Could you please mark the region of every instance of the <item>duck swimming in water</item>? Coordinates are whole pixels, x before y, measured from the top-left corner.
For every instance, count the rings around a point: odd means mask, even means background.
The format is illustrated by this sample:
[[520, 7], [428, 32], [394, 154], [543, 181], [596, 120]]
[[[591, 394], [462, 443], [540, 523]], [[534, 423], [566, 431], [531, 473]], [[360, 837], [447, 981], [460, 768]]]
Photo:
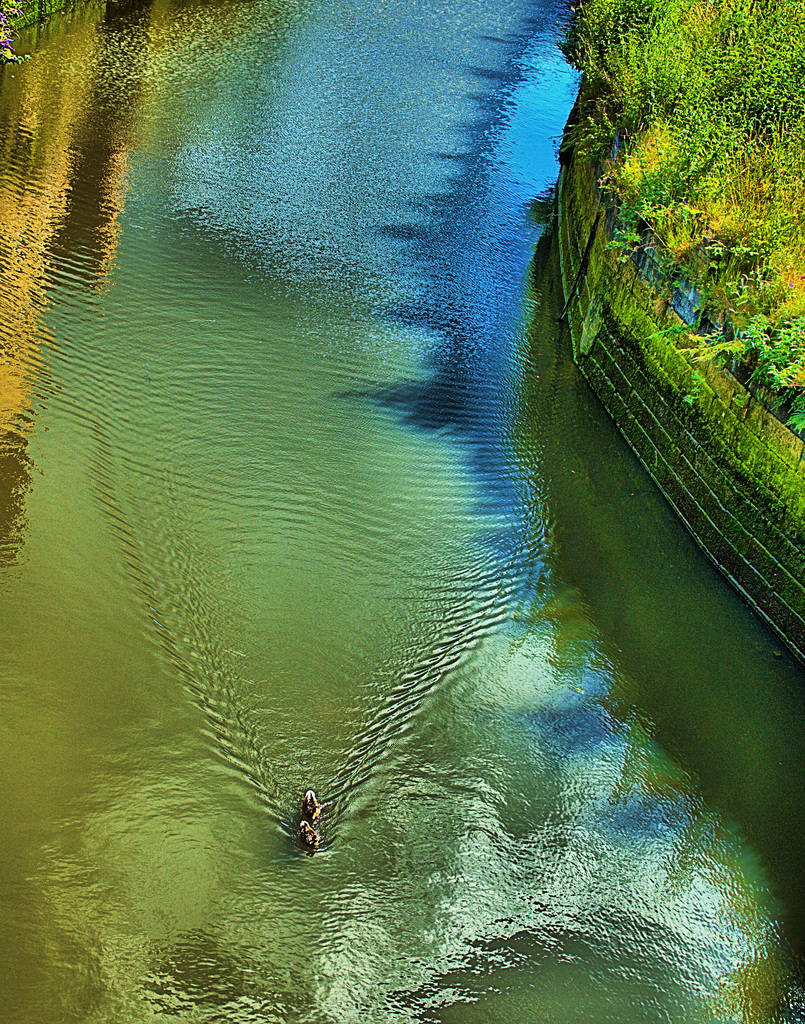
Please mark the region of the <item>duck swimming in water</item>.
[[322, 805], [318, 800], [314, 791], [310, 789], [306, 791], [302, 800], [302, 812], [304, 816], [309, 822], [313, 822], [319, 817]]
[[319, 847], [320, 837], [318, 831], [314, 828], [307, 821], [303, 820], [299, 826], [298, 835], [303, 844], [313, 849]]

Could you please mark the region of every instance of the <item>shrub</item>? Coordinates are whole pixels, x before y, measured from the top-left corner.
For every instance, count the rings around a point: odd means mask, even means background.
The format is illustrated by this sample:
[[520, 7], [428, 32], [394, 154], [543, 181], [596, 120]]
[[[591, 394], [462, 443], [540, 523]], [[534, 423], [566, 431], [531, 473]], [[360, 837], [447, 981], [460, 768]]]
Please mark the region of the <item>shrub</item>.
[[19, 63], [21, 59], [14, 51], [13, 41], [14, 37], [13, 26], [13, 19], [21, 13], [9, 0], [0, 0], [0, 65], [10, 63]]

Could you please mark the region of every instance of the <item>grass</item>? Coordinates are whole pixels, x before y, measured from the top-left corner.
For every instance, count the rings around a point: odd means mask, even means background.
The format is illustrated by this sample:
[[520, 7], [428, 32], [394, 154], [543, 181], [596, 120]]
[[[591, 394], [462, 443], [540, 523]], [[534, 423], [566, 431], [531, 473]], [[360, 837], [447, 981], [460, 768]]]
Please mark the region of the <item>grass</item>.
[[[801, 98], [805, 72], [805, 0], [583, 0], [566, 38], [565, 53], [584, 74], [579, 119], [570, 140], [584, 152], [603, 161], [603, 182], [620, 207], [615, 243], [624, 253], [639, 243], [647, 226], [664, 242], [670, 274], [680, 269], [700, 287], [709, 318], [725, 326], [724, 333], [702, 347], [703, 358], [727, 351], [740, 355], [749, 366], [755, 381], [773, 389], [791, 409], [791, 426], [805, 427], [805, 104]], [[615, 159], [610, 159], [615, 132], [622, 144]]]

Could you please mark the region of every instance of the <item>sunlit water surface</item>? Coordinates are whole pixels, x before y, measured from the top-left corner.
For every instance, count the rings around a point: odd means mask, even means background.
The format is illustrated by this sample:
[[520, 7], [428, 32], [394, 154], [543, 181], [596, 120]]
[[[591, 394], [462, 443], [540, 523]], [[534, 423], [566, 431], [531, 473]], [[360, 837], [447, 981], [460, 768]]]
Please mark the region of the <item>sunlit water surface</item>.
[[[131, 9], [90, 7], [31, 38], [33, 60], [4, 74], [0, 94], [0, 751], [4, 805], [0, 844], [0, 1019], [7, 1024], [187, 1022], [759, 1022], [797, 1019], [803, 925], [803, 675], [693, 548], [567, 361], [555, 266], [543, 234], [533, 283], [527, 266], [542, 231], [529, 205], [556, 180], [556, 142], [577, 88], [555, 45], [564, 6], [554, 0], [237, 3], [156, 0]], [[311, 785], [325, 798], [324, 848], [311, 857], [294, 838], [300, 793]]]

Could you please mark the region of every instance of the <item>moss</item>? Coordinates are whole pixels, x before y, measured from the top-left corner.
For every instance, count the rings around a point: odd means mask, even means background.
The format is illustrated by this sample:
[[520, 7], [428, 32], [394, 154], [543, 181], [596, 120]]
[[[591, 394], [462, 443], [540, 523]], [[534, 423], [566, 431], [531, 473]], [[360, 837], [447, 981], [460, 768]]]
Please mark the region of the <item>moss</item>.
[[[759, 405], [731, 375], [715, 366], [696, 362], [696, 352], [689, 339], [680, 344], [679, 318], [637, 273], [632, 261], [620, 262], [612, 255], [602, 217], [590, 252], [584, 281], [572, 298], [567, 313], [577, 364], [619, 428], [706, 553], [784, 637], [795, 652], [805, 661], [805, 631], [792, 625], [791, 608], [805, 604], [805, 466], [802, 441]], [[575, 156], [563, 171], [560, 201], [559, 236], [565, 298], [570, 297], [599, 205], [592, 164]], [[590, 355], [581, 355], [580, 342], [586, 317], [585, 349]]]

